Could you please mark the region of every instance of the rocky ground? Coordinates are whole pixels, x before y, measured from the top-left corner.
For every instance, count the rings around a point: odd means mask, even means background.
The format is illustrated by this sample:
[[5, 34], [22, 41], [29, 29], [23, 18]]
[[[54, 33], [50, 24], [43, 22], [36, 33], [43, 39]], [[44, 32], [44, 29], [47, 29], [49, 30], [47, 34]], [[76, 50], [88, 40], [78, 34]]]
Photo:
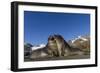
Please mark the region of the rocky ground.
[[43, 58], [31, 59], [27, 58], [29, 59], [24, 59], [25, 62], [36, 61], [44, 61], [57, 60], [69, 60], [82, 59], [89, 59], [90, 57], [89, 53], [88, 55], [74, 55], [76, 56], [72, 55], [74, 56], [61, 57], [53, 57]]

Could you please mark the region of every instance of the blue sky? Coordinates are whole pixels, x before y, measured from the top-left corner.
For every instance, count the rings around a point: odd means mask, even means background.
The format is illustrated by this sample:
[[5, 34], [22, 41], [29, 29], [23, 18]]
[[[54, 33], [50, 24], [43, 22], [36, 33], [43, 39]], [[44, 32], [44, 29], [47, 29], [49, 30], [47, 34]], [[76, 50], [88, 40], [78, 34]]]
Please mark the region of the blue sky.
[[72, 13], [62, 13], [46, 12], [38, 12], [28, 11], [24, 11], [24, 42], [26, 43], [30, 43], [34, 45], [34, 44], [37, 45], [42, 43], [46, 44], [47, 42], [47, 38], [48, 40], [49, 35], [55, 34], [59, 34], [63, 36], [65, 40], [69, 40], [74, 38], [80, 35], [83, 35], [90, 34], [90, 14], [86, 14]]

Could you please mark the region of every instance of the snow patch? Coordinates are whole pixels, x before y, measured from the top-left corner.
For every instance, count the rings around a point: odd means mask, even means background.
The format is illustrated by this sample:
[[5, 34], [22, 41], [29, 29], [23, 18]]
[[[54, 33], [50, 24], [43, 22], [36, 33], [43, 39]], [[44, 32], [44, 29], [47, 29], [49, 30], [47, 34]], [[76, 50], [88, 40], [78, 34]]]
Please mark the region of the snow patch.
[[81, 36], [78, 36], [78, 37], [72, 40], [71, 42], [73, 43], [77, 40], [80, 39], [84, 41], [88, 41], [89, 40]]
[[34, 46], [33, 45], [32, 50], [35, 50], [45, 47], [45, 44], [41, 44], [38, 46]]

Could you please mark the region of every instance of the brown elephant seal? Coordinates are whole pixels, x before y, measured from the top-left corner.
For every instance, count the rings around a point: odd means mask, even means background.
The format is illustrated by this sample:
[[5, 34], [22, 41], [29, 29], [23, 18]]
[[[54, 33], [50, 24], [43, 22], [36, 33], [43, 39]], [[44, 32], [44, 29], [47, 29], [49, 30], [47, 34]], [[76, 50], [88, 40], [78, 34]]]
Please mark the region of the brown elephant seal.
[[48, 37], [48, 41], [46, 47], [48, 50], [48, 54], [52, 56], [59, 56], [58, 49], [58, 47], [55, 39], [53, 35], [51, 35]]

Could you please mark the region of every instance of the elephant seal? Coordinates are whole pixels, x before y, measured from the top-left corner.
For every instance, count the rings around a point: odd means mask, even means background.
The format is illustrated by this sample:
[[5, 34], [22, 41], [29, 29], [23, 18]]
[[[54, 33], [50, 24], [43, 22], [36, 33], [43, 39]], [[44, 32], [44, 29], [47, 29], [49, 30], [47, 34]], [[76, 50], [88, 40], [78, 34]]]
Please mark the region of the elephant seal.
[[48, 37], [48, 41], [46, 47], [48, 50], [48, 54], [52, 56], [59, 56], [58, 49], [58, 47], [55, 39], [53, 35], [51, 35]]
[[70, 48], [70, 46], [69, 46], [61, 35], [57, 35], [53, 34], [55, 35], [50, 35], [48, 39], [48, 42], [46, 46], [48, 49], [50, 55], [55, 56], [60, 56], [58, 57], [64, 56], [65, 52], [65, 48]]

